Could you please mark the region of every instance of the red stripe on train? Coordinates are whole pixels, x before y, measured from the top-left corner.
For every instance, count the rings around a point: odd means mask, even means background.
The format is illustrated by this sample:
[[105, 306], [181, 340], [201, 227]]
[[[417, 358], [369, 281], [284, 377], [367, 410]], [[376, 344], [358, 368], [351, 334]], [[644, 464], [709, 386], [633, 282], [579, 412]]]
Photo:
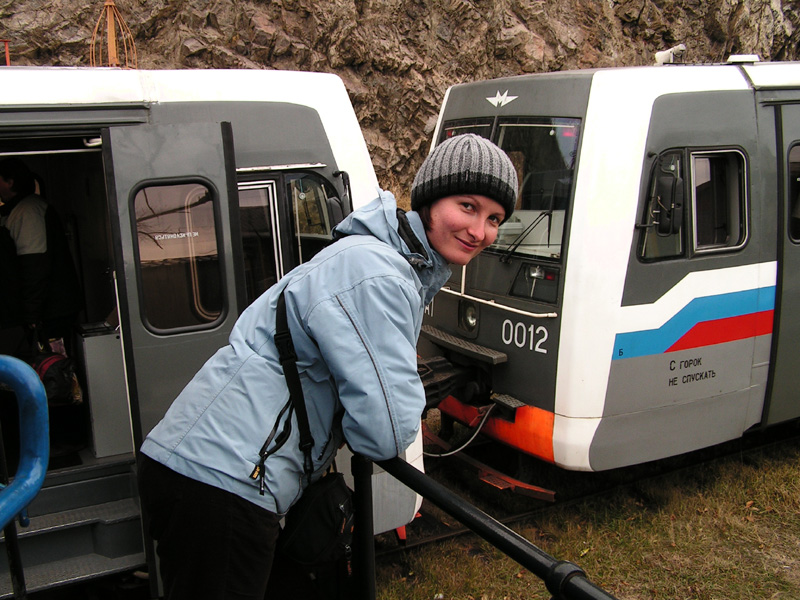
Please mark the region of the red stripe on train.
[[666, 351], [671, 352], [735, 341], [772, 333], [773, 327], [773, 310], [766, 311], [722, 319], [698, 323]]

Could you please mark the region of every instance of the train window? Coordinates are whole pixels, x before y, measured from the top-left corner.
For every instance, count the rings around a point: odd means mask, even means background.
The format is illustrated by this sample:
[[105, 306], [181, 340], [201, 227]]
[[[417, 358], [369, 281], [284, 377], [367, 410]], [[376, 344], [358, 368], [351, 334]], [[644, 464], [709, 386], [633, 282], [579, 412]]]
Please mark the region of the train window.
[[665, 258], [671, 258], [683, 255], [683, 218], [673, 219], [668, 228], [663, 226], [665, 214], [669, 208], [665, 206], [659, 186], [663, 186], [664, 180], [672, 180], [677, 184], [683, 181], [683, 152], [676, 151], [663, 153], [655, 162], [648, 186], [645, 212], [644, 233], [639, 255], [643, 260], [653, 260]]
[[691, 154], [694, 249], [698, 252], [742, 247], [747, 237], [747, 217], [744, 157], [740, 151], [722, 151], [693, 153]]
[[251, 303], [262, 293], [274, 284], [282, 274], [282, 258], [279, 232], [277, 231], [276, 184], [274, 180], [243, 182], [239, 183], [239, 207], [245, 276], [246, 298], [247, 304]]
[[300, 263], [310, 260], [320, 250], [331, 242], [331, 233], [332, 227], [327, 208], [327, 199], [338, 196], [332, 185], [320, 176], [313, 173], [296, 173], [286, 175], [286, 182], [287, 194], [292, 204], [294, 215], [294, 237]]
[[444, 124], [440, 137], [439, 142], [441, 142], [457, 135], [472, 133], [490, 139], [492, 127], [492, 121], [485, 119], [462, 119], [460, 120], [450, 121]]
[[141, 279], [141, 311], [144, 324], [156, 333], [165, 333], [180, 329], [211, 326], [221, 318], [223, 306], [222, 279], [217, 243], [214, 192], [202, 183], [181, 183], [183, 184], [151, 186], [140, 189], [134, 199], [138, 245], [139, 270]]
[[515, 212], [509, 221], [502, 225], [494, 249], [560, 260], [564, 226], [572, 189], [580, 128], [580, 120], [571, 118], [508, 118], [498, 122], [497, 144], [509, 155], [518, 173], [519, 195]]
[[792, 240], [796, 242], [800, 242], [800, 145], [794, 145], [789, 152], [788, 176], [789, 175], [788, 187], [789, 199], [789, 234]]

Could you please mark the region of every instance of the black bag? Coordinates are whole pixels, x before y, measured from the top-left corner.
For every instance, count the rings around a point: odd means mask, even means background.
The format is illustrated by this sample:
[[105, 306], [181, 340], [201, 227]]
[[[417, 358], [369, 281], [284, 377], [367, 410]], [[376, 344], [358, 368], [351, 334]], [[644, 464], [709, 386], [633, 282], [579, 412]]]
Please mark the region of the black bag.
[[31, 364], [44, 386], [48, 404], [53, 405], [71, 405], [81, 402], [76, 396], [76, 385], [77, 381], [74, 362], [69, 358], [61, 354], [53, 352], [41, 352], [32, 359]]
[[344, 559], [350, 560], [354, 519], [352, 494], [340, 472], [332, 471], [307, 487], [299, 501], [290, 509], [285, 519], [285, 525], [278, 538], [277, 551], [299, 564], [308, 565]]

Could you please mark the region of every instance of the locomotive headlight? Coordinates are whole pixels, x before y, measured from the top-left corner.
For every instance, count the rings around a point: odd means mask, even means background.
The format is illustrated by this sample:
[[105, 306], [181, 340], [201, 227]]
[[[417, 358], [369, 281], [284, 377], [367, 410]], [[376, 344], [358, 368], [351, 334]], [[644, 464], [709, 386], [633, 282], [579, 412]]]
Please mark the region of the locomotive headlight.
[[477, 306], [471, 302], [462, 300], [459, 306], [459, 325], [465, 330], [472, 333], [477, 327], [479, 318]]

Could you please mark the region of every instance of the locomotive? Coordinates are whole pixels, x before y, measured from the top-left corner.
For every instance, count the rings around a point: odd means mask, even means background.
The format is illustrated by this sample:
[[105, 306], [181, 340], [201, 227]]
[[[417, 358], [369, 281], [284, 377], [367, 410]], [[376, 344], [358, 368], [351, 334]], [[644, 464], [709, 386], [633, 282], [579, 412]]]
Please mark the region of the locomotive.
[[800, 63], [763, 63], [753, 56], [734, 56], [725, 63], [701, 65], [681, 64], [584, 70], [525, 75], [454, 85], [445, 94], [432, 144], [469, 131], [491, 139], [507, 152], [519, 174], [519, 198], [513, 217], [501, 226], [497, 241], [467, 266], [456, 271], [428, 309], [422, 331], [420, 370], [427, 377], [429, 404], [437, 404], [445, 422], [482, 423], [481, 434], [519, 453], [574, 471], [601, 471], [657, 460], [721, 443], [799, 416], [800, 354], [796, 350], [800, 321], [791, 307], [800, 299]]

